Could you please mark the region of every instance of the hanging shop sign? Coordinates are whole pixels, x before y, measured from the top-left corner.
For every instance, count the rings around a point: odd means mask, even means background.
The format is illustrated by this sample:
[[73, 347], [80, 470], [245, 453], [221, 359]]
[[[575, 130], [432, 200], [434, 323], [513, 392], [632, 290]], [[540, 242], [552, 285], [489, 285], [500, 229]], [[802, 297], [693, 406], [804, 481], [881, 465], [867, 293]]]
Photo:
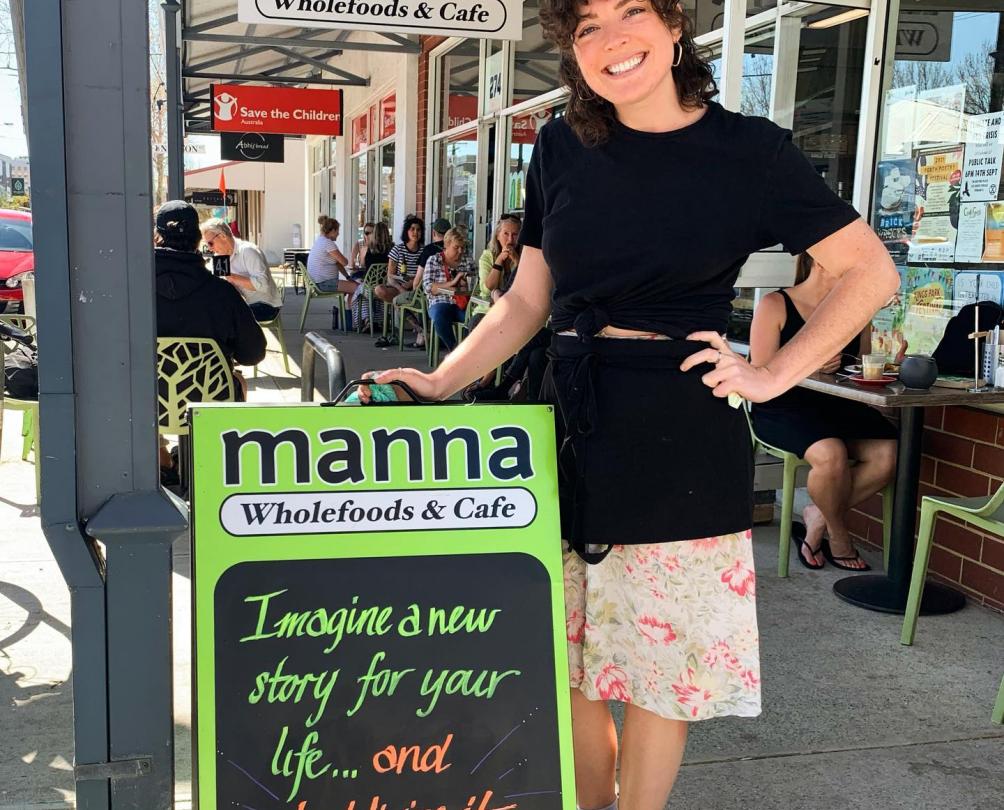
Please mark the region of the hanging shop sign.
[[225, 196], [218, 190], [205, 190], [203, 191], [194, 191], [186, 196], [186, 200], [194, 205], [217, 206], [233, 206], [237, 205], [237, 192], [234, 190], [227, 190]]
[[220, 84], [212, 86], [212, 130], [221, 132], [289, 134], [338, 136], [342, 134], [342, 90], [286, 88]]
[[197, 798], [201, 810], [264, 806], [309, 810], [398, 810], [434, 808], [453, 810], [575, 810], [552, 410], [545, 406], [385, 406], [330, 409], [317, 405], [286, 407], [197, 405], [191, 413], [194, 642]]
[[284, 136], [252, 132], [239, 134], [223, 132], [220, 136], [221, 159], [225, 160], [258, 162], [263, 163], [284, 163]]
[[238, 0], [238, 20], [245, 23], [403, 33], [517, 40], [522, 38], [522, 0]]
[[909, 11], [903, 10], [900, 14], [896, 34], [895, 60], [950, 62], [951, 52], [954, 18], [954, 11]]

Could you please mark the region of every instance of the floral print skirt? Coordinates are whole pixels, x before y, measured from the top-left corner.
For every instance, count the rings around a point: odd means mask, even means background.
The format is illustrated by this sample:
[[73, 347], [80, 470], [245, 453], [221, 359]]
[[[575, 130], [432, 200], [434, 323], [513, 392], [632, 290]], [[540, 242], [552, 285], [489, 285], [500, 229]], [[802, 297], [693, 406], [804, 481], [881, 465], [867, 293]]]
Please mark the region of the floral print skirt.
[[708, 538], [658, 544], [616, 546], [600, 564], [588, 565], [570, 551], [563, 560], [570, 684], [592, 700], [616, 700], [637, 705], [666, 719], [699, 720], [727, 715], [753, 717], [761, 712], [759, 650], [751, 531]]

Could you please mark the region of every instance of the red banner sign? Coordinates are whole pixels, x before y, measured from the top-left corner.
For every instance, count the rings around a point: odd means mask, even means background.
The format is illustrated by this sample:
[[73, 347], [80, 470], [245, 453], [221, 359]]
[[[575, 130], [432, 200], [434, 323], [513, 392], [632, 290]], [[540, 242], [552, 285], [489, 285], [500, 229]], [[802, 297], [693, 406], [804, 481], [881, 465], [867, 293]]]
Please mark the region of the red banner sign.
[[212, 85], [212, 127], [214, 131], [271, 133], [278, 134], [310, 134], [336, 136], [342, 135], [342, 90], [297, 89], [240, 85]]
[[367, 112], [352, 119], [351, 128], [351, 153], [354, 154], [369, 145], [369, 113]]
[[380, 118], [380, 139], [388, 138], [394, 135], [396, 131], [396, 94], [392, 94], [381, 101], [380, 106], [381, 113]]

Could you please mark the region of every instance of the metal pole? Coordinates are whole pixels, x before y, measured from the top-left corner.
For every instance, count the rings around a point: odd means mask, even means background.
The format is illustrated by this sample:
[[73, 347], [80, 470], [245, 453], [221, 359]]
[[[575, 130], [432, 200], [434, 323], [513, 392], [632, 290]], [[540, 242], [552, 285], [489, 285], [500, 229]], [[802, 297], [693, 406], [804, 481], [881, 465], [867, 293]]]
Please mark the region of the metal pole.
[[166, 0], [162, 3], [165, 47], [166, 81], [166, 121], [168, 152], [167, 158], [168, 168], [168, 199], [182, 199], [184, 195], [184, 131], [179, 44], [179, 37], [181, 4], [176, 0]]
[[33, 215], [39, 239], [35, 255], [47, 278], [38, 288], [42, 486], [42, 527], [72, 594], [72, 622], [76, 799], [80, 810], [166, 810], [173, 805], [174, 771], [170, 600], [171, 544], [187, 527], [185, 509], [160, 490], [157, 459], [154, 286], [151, 234], [151, 181], [147, 13], [145, 4], [121, 0], [79, 4], [68, 0], [35, 0], [25, 5], [25, 18], [31, 154], [41, 157], [33, 168]]

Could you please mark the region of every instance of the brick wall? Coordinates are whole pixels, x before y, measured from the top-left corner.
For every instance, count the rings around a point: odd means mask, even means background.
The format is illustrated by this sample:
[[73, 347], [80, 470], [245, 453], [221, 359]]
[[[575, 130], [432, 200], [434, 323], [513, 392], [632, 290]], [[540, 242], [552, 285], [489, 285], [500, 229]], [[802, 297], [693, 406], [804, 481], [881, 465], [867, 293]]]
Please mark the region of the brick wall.
[[416, 166], [416, 214], [424, 217], [426, 204], [425, 195], [427, 160], [427, 128], [429, 88], [429, 72], [430, 52], [446, 40], [446, 37], [438, 36], [420, 36], [422, 51], [419, 58], [418, 81], [418, 128]]
[[[968, 408], [947, 407], [925, 409], [924, 449], [920, 477], [920, 495], [983, 496], [991, 494], [1004, 483], [1004, 416]], [[936, 522], [929, 572], [933, 576], [963, 591], [976, 601], [1004, 612], [1004, 539], [987, 534], [968, 524], [946, 517], [939, 517]], [[878, 548], [882, 546], [881, 499], [877, 494], [850, 514], [850, 528], [854, 537]]]

